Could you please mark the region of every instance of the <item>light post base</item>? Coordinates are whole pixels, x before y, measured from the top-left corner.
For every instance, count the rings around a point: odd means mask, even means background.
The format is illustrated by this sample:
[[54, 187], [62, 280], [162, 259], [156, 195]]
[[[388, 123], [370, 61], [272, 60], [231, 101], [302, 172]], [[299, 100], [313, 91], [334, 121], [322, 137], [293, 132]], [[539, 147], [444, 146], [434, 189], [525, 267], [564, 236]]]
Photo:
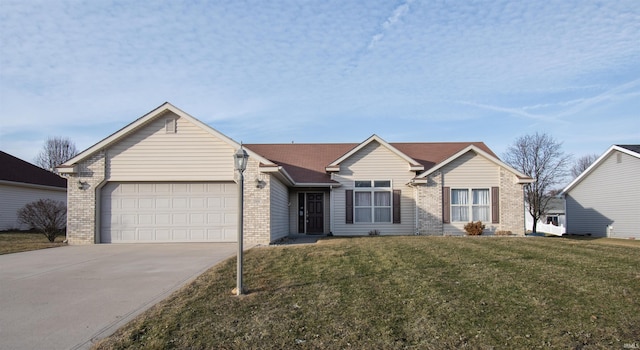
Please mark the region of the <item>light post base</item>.
[[238, 289], [237, 287], [232, 289], [232, 294], [238, 296], [246, 294], [247, 291], [246, 288], [243, 287], [241, 293], [238, 293]]

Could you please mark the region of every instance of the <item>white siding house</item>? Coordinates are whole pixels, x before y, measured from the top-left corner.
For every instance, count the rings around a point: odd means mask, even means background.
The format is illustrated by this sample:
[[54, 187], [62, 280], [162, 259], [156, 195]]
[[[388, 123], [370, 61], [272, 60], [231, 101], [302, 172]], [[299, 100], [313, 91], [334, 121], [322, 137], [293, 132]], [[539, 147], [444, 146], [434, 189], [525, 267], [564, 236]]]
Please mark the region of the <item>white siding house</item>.
[[67, 200], [66, 195], [66, 180], [51, 172], [45, 170], [8, 154], [4, 152], [0, 151], [0, 230], [27, 229], [31, 228], [18, 222], [17, 211], [29, 203], [42, 199], [50, 199], [62, 202], [66, 204]]
[[563, 190], [563, 194], [566, 200], [566, 211], [567, 233], [603, 237], [640, 239], [640, 166], [640, 145], [613, 145], [587, 169]]

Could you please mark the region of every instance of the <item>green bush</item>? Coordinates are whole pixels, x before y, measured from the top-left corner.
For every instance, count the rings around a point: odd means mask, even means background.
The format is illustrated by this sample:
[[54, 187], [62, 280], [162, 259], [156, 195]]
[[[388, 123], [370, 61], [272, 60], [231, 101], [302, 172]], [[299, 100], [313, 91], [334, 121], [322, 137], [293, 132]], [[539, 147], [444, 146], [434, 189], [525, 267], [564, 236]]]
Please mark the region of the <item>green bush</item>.
[[481, 235], [484, 229], [485, 229], [485, 225], [480, 221], [476, 222], [471, 222], [467, 223], [464, 227], [464, 229], [467, 233], [467, 235]]

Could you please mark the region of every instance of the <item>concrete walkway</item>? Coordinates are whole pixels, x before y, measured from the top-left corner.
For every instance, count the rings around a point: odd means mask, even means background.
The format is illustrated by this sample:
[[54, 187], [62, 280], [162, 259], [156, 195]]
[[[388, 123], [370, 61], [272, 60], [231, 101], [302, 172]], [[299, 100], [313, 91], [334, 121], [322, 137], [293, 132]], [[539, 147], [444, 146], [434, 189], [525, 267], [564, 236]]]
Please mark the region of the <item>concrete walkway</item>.
[[224, 244], [206, 243], [197, 244], [121, 244], [62, 247], [0, 256], [0, 349], [87, 349], [98, 339], [106, 337], [130, 320], [206, 270], [224, 259], [234, 256], [237, 250], [236, 243]]

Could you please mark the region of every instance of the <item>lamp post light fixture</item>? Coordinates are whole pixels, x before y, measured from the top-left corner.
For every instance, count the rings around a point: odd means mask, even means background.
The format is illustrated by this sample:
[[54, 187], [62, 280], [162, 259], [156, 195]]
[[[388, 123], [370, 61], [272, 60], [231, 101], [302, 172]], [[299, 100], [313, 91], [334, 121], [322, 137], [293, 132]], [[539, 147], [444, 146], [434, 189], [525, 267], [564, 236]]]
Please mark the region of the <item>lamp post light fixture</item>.
[[239, 175], [238, 180], [239, 202], [238, 207], [238, 234], [237, 271], [237, 280], [235, 292], [236, 295], [242, 295], [244, 292], [242, 279], [243, 271], [243, 211], [244, 195], [243, 191], [244, 185], [244, 177], [243, 173], [246, 169], [249, 156], [243, 148], [241, 143], [240, 147], [234, 155], [234, 167], [238, 174]]

